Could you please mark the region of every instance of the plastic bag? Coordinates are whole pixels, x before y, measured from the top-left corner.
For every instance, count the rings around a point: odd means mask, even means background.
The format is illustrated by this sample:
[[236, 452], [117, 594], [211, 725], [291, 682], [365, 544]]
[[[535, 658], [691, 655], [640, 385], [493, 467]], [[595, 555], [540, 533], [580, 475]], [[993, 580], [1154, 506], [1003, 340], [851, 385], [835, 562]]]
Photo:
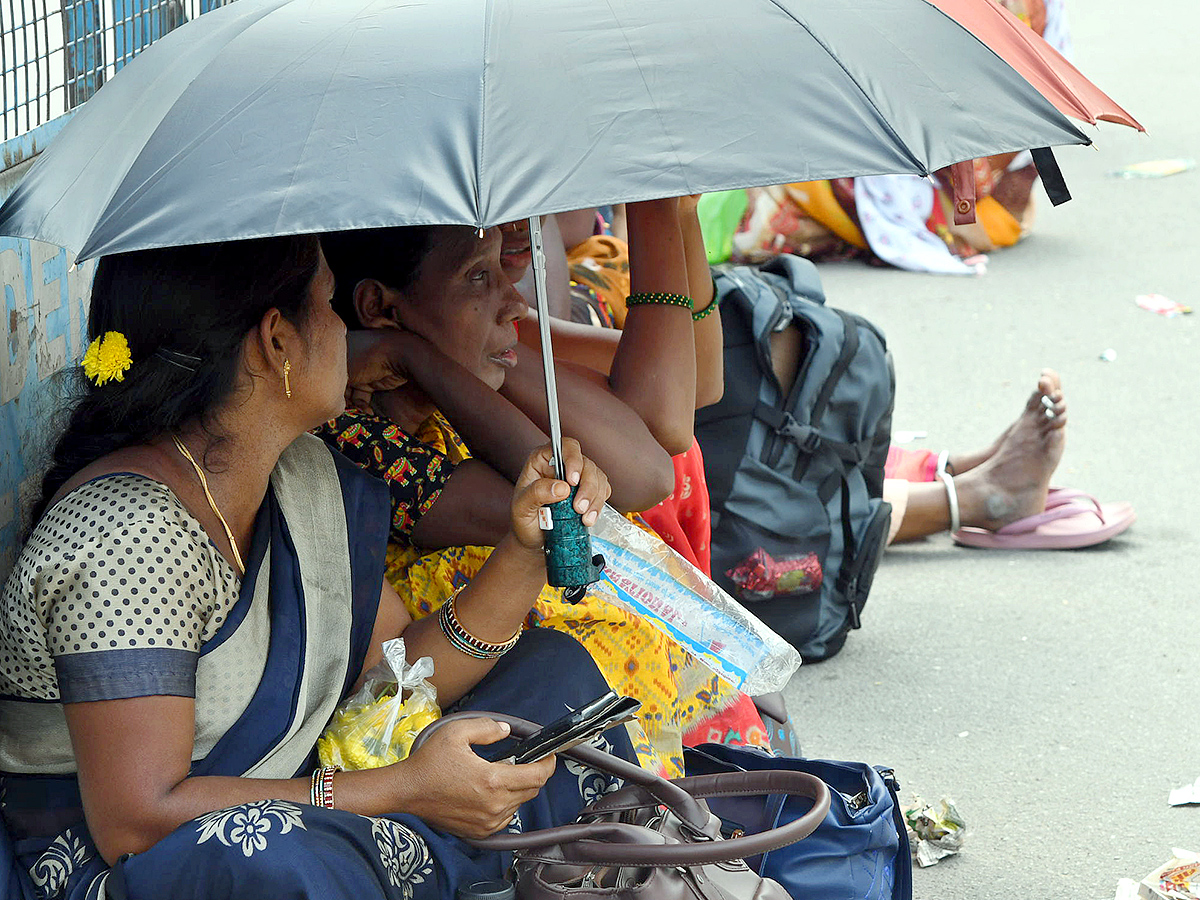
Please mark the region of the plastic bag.
[[428, 680], [435, 670], [432, 658], [424, 656], [411, 665], [407, 664], [404, 639], [396, 638], [383, 643], [384, 661], [368, 672], [362, 688], [335, 712], [330, 724], [316, 744], [321, 765], [336, 765], [347, 771], [375, 768], [398, 762], [407, 756], [418, 733], [441, 716], [434, 687]]
[[746, 190], [732, 190], [705, 194], [698, 203], [697, 211], [709, 264], [714, 265], [727, 261], [731, 256], [733, 239], [748, 205]]
[[781, 690], [802, 661], [796, 650], [709, 578], [661, 540], [606, 506], [592, 530], [593, 549], [605, 556], [605, 571], [596, 587], [617, 604], [642, 616], [688, 649], [717, 674], [751, 696]]

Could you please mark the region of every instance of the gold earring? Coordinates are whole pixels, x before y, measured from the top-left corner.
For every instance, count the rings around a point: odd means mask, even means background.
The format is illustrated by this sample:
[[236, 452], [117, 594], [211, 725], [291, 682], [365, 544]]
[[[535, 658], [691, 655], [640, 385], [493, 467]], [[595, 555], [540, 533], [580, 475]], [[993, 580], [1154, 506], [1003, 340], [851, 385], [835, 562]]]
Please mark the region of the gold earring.
[[289, 378], [291, 367], [290, 361], [285, 358], [283, 366], [283, 378], [285, 393], [287, 398], [290, 399], [292, 395]]

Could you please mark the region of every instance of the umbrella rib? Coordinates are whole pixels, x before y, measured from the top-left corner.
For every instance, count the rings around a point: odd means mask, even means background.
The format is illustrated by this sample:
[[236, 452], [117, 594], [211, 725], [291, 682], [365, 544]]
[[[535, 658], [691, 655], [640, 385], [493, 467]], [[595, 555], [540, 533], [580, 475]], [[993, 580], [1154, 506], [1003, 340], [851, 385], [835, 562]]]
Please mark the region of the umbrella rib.
[[[66, 200], [69, 195], [69, 190], [83, 178], [90, 173], [83, 169], [75, 177], [68, 188], [63, 191], [61, 198], [49, 206], [39, 223], [39, 229], [43, 226], [46, 220], [53, 214], [60, 204]], [[97, 227], [113, 210], [109, 205], [114, 197], [118, 195], [126, 179], [122, 177], [105, 202], [105, 208], [97, 222]], [[120, 124], [124, 123], [134, 116], [134, 111], [128, 111]], [[150, 89], [161, 79], [166, 77], [167, 73], [163, 72], [151, 85]], [[275, 9], [267, 9], [260, 18], [264, 18], [272, 13]], [[87, 245], [78, 251], [82, 254]], [[229, 40], [236, 40], [237, 34]], [[154, 133], [158, 132], [158, 126], [156, 126]], [[198, 78], [200, 73], [196, 73]]]
[[[654, 98], [641, 65], [628, 38], [626, 28], [613, 7], [611, 0], [605, 0], [614, 21], [619, 28], [631, 58], [637, 68], [638, 74], [647, 92], [647, 97]], [[687, 172], [678, 151], [678, 147], [672, 138], [670, 131], [662, 120], [661, 112], [656, 102], [653, 102], [653, 108], [663, 134], [669, 144], [676, 164], [683, 175], [686, 183]], [[689, 184], [689, 193], [691, 193]]]
[[493, 0], [487, 0], [484, 10], [483, 25], [483, 68], [480, 80], [479, 117], [478, 128], [478, 141], [473, 186], [475, 198], [476, 228], [482, 230], [484, 220], [482, 202], [480, 194], [482, 184], [486, 138], [487, 106], [487, 88], [490, 65], [490, 39], [494, 5]]
[[[311, 123], [303, 145], [297, 157], [296, 165], [292, 169], [291, 177], [281, 203], [276, 221], [275, 230], [279, 232], [284, 216], [284, 209], [301, 167], [300, 162], [305, 156], [313, 135], [312, 123]], [[330, 86], [338, 69], [335, 65], [329, 68], [329, 75], [321, 95], [321, 99], [314, 112], [312, 121], [315, 122], [319, 117], [329, 93]], [[350, 41], [346, 42], [340, 55], [339, 62], [345, 59], [348, 52]], [[349, 27], [355, 23], [351, 22], [345, 26]], [[329, 40], [332, 40], [333, 35], [329, 35]]]
[[911, 149], [893, 128], [891, 124], [878, 107], [872, 97], [861, 85], [837, 55], [833, 53], [830, 47], [803, 22], [777, 0], [767, 0], [805, 31], [825, 50], [827, 54], [838, 66], [874, 111], [883, 127], [914, 164], [919, 171], [928, 176], [929, 172], [924, 162], [917, 158]]
[[[126, 207], [139, 199], [142, 193], [150, 188], [173, 169], [185, 163], [187, 157], [213, 133], [221, 128], [229, 118], [241, 112], [256, 101], [278, 83], [283, 76], [278, 72], [274, 77], [258, 85], [255, 89], [221, 117], [202, 130], [189, 142], [181, 147], [149, 175], [118, 204], [107, 208], [97, 225], [122, 211]], [[308, 57], [317, 52], [332, 36], [328, 36], [309, 49]], [[166, 122], [165, 118], [156, 127], [150, 139], [157, 135]], [[211, 67], [211, 63], [196, 75], [197, 79]], [[124, 185], [124, 180], [113, 195], [119, 195]], [[239, 34], [239, 39], [251, 29], [247, 28]], [[255, 25], [266, 19], [265, 15], [253, 24]]]

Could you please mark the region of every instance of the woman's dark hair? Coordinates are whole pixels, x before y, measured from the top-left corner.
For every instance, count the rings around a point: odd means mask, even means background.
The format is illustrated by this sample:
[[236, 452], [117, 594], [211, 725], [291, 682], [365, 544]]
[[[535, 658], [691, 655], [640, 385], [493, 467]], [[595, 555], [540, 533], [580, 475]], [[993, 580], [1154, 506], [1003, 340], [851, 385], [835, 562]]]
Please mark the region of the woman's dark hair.
[[104, 257], [98, 262], [92, 287], [88, 325], [89, 340], [113, 330], [125, 335], [133, 362], [121, 381], [111, 380], [97, 387], [76, 370], [78, 383], [65, 430], [57, 442], [30, 522], [35, 525], [52, 497], [77, 471], [120, 447], [145, 443], [198, 417], [207, 430], [211, 412], [231, 395], [237, 382], [244, 338], [273, 307], [299, 328], [308, 314], [308, 288], [319, 266], [319, 242], [315, 236], [297, 236], [138, 251]]
[[414, 281], [421, 264], [433, 245], [437, 226], [409, 226], [325, 233], [321, 237], [321, 244], [336, 283], [333, 307], [350, 330], [363, 327], [353, 301], [355, 288], [362, 279], [374, 279], [395, 290], [406, 291]]

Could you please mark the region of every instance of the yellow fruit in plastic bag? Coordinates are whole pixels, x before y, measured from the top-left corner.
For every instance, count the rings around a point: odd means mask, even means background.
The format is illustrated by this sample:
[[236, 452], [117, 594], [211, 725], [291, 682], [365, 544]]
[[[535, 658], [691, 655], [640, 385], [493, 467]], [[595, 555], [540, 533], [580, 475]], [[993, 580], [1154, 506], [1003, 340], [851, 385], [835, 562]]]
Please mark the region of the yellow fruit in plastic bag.
[[362, 689], [337, 710], [325, 732], [316, 744], [321, 765], [336, 765], [347, 771], [382, 767], [406, 758], [418, 733], [441, 716], [434, 686], [426, 679], [433, 674], [432, 658], [423, 658], [412, 665], [406, 663], [403, 639], [394, 639], [384, 643], [385, 663], [370, 672]]
[[350, 705], [337, 710], [325, 733], [317, 742], [318, 754], [322, 765], [337, 765], [347, 771], [382, 767], [406, 758], [417, 735], [428, 725], [440, 717], [440, 710], [417, 692], [401, 705], [388, 738], [387, 727], [396, 707], [396, 694], [390, 691], [372, 703], [365, 705]]

